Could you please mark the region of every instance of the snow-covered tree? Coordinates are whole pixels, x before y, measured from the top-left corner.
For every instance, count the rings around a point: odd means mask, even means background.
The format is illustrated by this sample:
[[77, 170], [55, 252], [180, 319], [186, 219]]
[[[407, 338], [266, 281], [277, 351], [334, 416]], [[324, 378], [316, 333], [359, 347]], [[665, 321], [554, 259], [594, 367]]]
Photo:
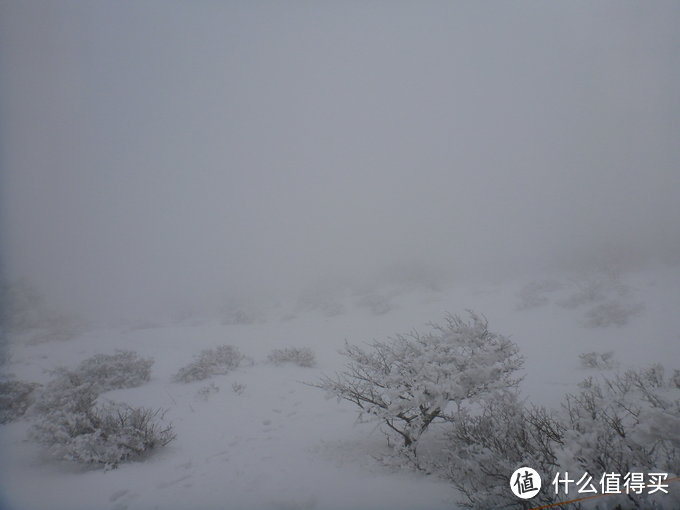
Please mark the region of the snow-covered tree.
[[523, 466], [530, 466], [542, 474], [554, 473], [559, 469], [557, 456], [563, 446], [564, 426], [558, 419], [557, 414], [541, 407], [527, 406], [518, 397], [517, 393], [508, 391], [499, 393], [486, 401], [474, 412], [464, 412], [446, 433], [445, 461], [434, 468], [461, 493], [460, 505], [467, 508], [524, 509], [560, 502], [560, 497], [548, 490], [543, 490], [526, 503], [518, 500], [508, 488], [508, 481], [515, 470]]
[[356, 404], [360, 409], [361, 415], [377, 420], [387, 426], [387, 431], [397, 433], [407, 451], [415, 452], [417, 441], [434, 421], [452, 420], [471, 402], [488, 397], [496, 391], [515, 386], [520, 380], [514, 376], [523, 363], [523, 358], [519, 355], [517, 346], [506, 337], [489, 331], [487, 320], [473, 311], [468, 322], [455, 315], [447, 316], [443, 325], [432, 324], [432, 332], [422, 335], [415, 332], [405, 335], [399, 335], [386, 341], [373, 341], [367, 349], [347, 343], [342, 353], [348, 358], [345, 370], [334, 377], [324, 377], [317, 386], [340, 398]]
[[[629, 473], [666, 473], [669, 479], [679, 475], [680, 467], [680, 386], [676, 370], [670, 378], [659, 364], [646, 369], [632, 370], [612, 376], [591, 377], [582, 382], [578, 393], [567, 395], [559, 412], [527, 406], [510, 393], [489, 400], [473, 412], [461, 414], [448, 432], [447, 458], [444, 465], [437, 466], [439, 473], [451, 481], [464, 497], [460, 504], [473, 508], [531, 508], [568, 499], [563, 490], [558, 496], [552, 488], [542, 491], [528, 503], [516, 500], [506, 487], [511, 474], [520, 466], [531, 466], [544, 476], [545, 485], [555, 474], [589, 475], [597, 486], [605, 473], [616, 473], [624, 477]], [[627, 493], [624, 486], [623, 493], [599, 500], [597, 508], [603, 510], [642, 509], [647, 510], [676, 509], [680, 503], [680, 498], [672, 493], [643, 494]]]
[[[589, 378], [581, 383], [581, 392], [566, 396], [563, 404], [565, 432], [563, 452], [557, 457], [562, 471], [587, 472], [597, 480], [606, 472], [625, 474], [635, 472], [653, 473], [658, 472], [667, 473], [669, 478], [680, 475], [680, 388], [674, 379], [666, 376], [664, 368], [658, 364], [644, 369], [630, 370], [612, 377]], [[671, 501], [670, 497], [664, 494], [661, 503], [647, 495], [643, 497], [632, 493], [623, 495], [617, 503], [616, 498], [611, 498], [611, 508], [620, 503], [625, 508], [678, 508], [679, 500]]]

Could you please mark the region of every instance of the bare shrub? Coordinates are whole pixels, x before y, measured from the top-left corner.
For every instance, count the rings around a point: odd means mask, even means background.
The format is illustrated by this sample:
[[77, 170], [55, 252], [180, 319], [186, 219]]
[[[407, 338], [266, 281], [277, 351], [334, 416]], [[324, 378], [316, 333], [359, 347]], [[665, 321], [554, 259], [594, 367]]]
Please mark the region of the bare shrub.
[[634, 304], [624, 304], [616, 300], [612, 300], [595, 306], [588, 310], [585, 314], [584, 326], [594, 328], [598, 327], [623, 326], [627, 324], [630, 318], [642, 312], [644, 305], [640, 303]]
[[386, 433], [395, 432], [403, 443], [406, 452], [415, 454], [417, 441], [433, 422], [453, 419], [461, 413], [466, 403], [485, 398], [495, 391], [514, 386], [519, 382], [513, 375], [523, 364], [523, 358], [519, 356], [517, 346], [506, 337], [489, 331], [486, 319], [470, 311], [470, 321], [466, 322], [457, 316], [447, 316], [444, 325], [433, 325], [433, 331], [422, 336], [416, 332], [407, 335], [399, 335], [385, 342], [373, 341], [367, 350], [347, 343], [342, 354], [348, 358], [346, 369], [334, 377], [324, 377], [317, 386], [338, 397], [354, 403], [360, 410], [360, 416], [375, 420], [387, 426]]
[[224, 345], [211, 349], [203, 350], [195, 360], [187, 365], [181, 368], [174, 377], [174, 381], [187, 383], [199, 380], [203, 380], [215, 375], [226, 374], [239, 366], [244, 357], [235, 346], [228, 345]]
[[35, 392], [39, 385], [35, 383], [31, 383], [14, 379], [6, 379], [0, 381], [0, 424], [8, 423], [16, 420], [23, 416], [29, 407], [33, 404]]
[[304, 367], [313, 367], [316, 362], [314, 353], [310, 348], [306, 347], [299, 348], [295, 347], [289, 347], [281, 349], [275, 349], [269, 354], [267, 358], [269, 362], [278, 365], [285, 363], [292, 363]]
[[608, 370], [616, 367], [618, 365], [614, 360], [614, 352], [610, 351], [599, 353], [594, 351], [592, 352], [582, 353], [579, 355], [580, 363], [583, 368], [592, 369]]

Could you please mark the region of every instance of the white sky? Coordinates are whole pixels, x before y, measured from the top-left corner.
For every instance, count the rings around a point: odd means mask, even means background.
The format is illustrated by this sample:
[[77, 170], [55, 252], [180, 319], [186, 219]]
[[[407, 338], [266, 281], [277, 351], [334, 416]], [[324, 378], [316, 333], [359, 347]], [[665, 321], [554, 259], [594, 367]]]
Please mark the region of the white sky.
[[456, 277], [589, 263], [602, 257], [680, 260], [680, 3], [675, 1], [467, 2], [390, 1], [282, 2], [1, 0], [0, 5], [0, 130], [2, 258], [6, 278], [27, 277], [53, 298], [80, 310], [138, 308], [173, 296], [185, 300], [212, 295], [269, 294], [330, 278], [368, 278], [407, 264], [431, 267]]

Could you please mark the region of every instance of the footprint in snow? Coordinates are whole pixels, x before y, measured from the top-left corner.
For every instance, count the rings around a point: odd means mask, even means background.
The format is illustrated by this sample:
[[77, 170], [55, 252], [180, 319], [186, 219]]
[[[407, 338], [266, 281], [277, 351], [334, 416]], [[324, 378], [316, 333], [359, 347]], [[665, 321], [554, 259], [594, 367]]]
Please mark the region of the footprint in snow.
[[175, 485], [187, 479], [192, 478], [190, 477], [192, 476], [187, 474], [177, 479], [166, 482], [163, 482], [157, 485], [156, 488], [161, 489], [167, 488], [173, 485]]
[[191, 460], [188, 461], [177, 465], [176, 464], [176, 468], [179, 469], [183, 469], [187, 470], [191, 468], [192, 466], [193, 465]]
[[114, 502], [124, 496], [130, 492], [127, 490], [119, 490], [115, 492], [109, 498], [111, 502]]

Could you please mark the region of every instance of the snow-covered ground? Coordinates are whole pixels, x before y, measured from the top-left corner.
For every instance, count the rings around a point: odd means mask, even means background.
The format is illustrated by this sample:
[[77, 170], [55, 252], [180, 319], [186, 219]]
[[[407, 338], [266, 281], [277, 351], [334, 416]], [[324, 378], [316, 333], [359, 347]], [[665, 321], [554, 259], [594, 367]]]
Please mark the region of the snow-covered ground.
[[[46, 371], [62, 365], [69, 367], [94, 354], [126, 349], [154, 359], [151, 381], [141, 387], [104, 393], [103, 398], [167, 410], [166, 418], [174, 424], [177, 439], [142, 461], [127, 463], [114, 470], [88, 469], [46, 458], [40, 448], [26, 439], [30, 421], [24, 420], [0, 426], [0, 508], [13, 510], [148, 509], [454, 509], [456, 493], [447, 482], [421, 473], [387, 467], [377, 459], [387, 451], [385, 437], [373, 423], [358, 423], [356, 410], [349, 403], [327, 398], [322, 391], [305, 384], [340, 369], [345, 359], [338, 353], [345, 340], [360, 343], [414, 330], [426, 330], [428, 321], [440, 321], [447, 312], [463, 314], [467, 308], [485, 314], [491, 330], [510, 336], [526, 358], [522, 391], [535, 403], [557, 407], [564, 393], [575, 390], [577, 382], [593, 372], [581, 367], [579, 353], [612, 351], [620, 368], [662, 362], [668, 369], [680, 368], [680, 267], [660, 267], [618, 275], [556, 275], [479, 285], [464, 285], [436, 290], [421, 288], [383, 288], [361, 295], [350, 291], [245, 311], [236, 317], [225, 313], [222, 318], [186, 317], [183, 321], [89, 330], [70, 340], [39, 343], [14, 342], [6, 370], [21, 379], [44, 383], [51, 377]], [[226, 375], [188, 384], [172, 382], [172, 375], [202, 350], [222, 344], [232, 344], [253, 360]], [[318, 359], [315, 368], [268, 364], [267, 355], [274, 347], [310, 347]], [[201, 395], [198, 391], [212, 384], [220, 390]]]

